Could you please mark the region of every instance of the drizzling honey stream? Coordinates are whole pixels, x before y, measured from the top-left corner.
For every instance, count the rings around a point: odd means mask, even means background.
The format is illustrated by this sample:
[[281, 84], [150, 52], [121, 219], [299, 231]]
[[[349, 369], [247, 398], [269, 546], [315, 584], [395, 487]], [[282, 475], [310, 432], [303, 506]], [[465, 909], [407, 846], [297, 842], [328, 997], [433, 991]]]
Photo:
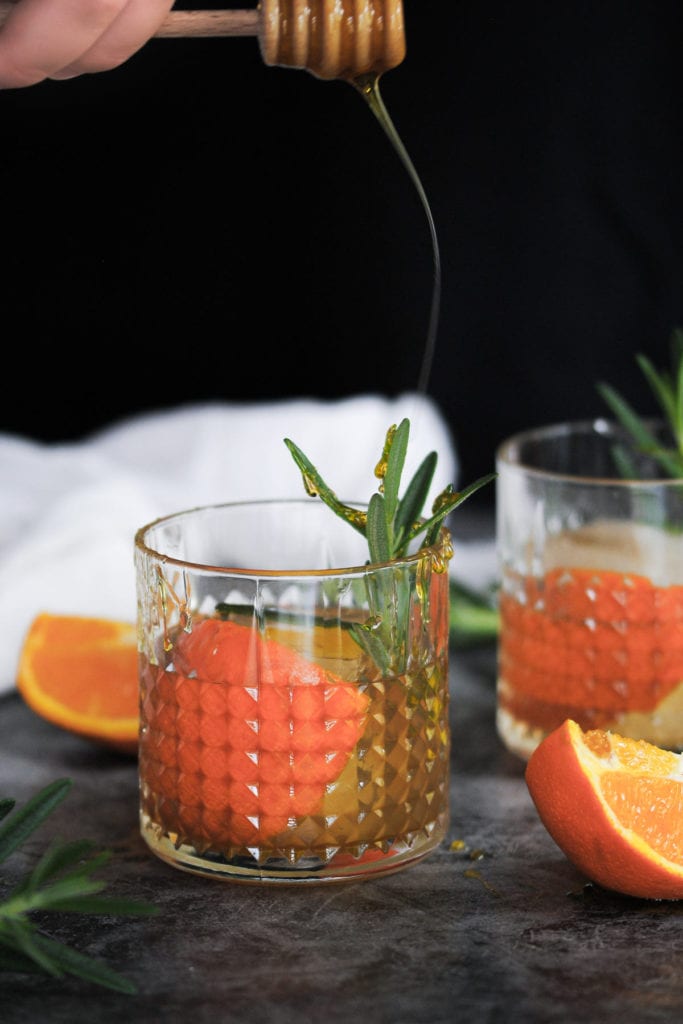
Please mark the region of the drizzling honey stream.
[[352, 78], [352, 83], [362, 95], [384, 130], [414, 184], [427, 219], [433, 252], [433, 287], [427, 336], [418, 380], [417, 391], [423, 394], [427, 392], [436, 343], [441, 295], [441, 265], [440, 252], [435, 224], [430, 205], [420, 178], [383, 102], [379, 88], [380, 75], [376, 72]]
[[304, 69], [324, 80], [336, 79], [349, 82], [360, 93], [379, 122], [412, 181], [426, 215], [432, 244], [434, 279], [427, 336], [417, 386], [420, 394], [427, 391], [436, 342], [441, 295], [441, 259], [434, 219], [422, 182], [386, 108], [379, 89], [380, 78], [388, 70], [395, 68], [404, 60], [406, 53], [403, 0], [308, 0], [260, 0], [259, 9], [261, 18], [259, 38], [262, 56], [266, 64]]

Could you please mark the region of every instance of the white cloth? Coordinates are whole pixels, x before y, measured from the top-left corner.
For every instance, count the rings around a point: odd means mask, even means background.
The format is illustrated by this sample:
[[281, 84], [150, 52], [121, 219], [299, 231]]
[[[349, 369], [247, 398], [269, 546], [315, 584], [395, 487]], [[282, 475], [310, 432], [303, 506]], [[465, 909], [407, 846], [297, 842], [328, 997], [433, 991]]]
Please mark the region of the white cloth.
[[198, 505], [265, 497], [298, 497], [304, 493], [300, 473], [284, 443], [285, 436], [295, 442], [314, 463], [325, 480], [343, 500], [366, 501], [378, 485], [374, 474], [388, 427], [408, 416], [411, 426], [405, 473], [406, 482], [429, 450], [438, 452], [438, 462], [430, 499], [450, 483], [458, 484], [458, 462], [449, 431], [434, 402], [420, 395], [409, 393], [390, 400], [367, 394], [332, 402], [303, 399], [276, 403], [191, 405], [131, 418], [77, 443], [46, 445], [13, 435], [0, 435], [0, 620], [3, 624], [0, 648], [0, 693], [15, 687], [17, 661], [26, 630], [39, 612], [101, 616], [134, 622], [136, 611], [133, 541], [136, 530], [159, 516]]

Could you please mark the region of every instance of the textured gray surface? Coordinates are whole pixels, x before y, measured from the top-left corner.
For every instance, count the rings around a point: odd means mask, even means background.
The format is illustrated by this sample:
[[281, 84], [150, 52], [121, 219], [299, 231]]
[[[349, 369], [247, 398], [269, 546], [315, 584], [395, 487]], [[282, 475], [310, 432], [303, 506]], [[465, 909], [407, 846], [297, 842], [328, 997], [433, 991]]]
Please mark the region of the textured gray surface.
[[[451, 663], [453, 743], [451, 806], [452, 822], [447, 842], [422, 863], [383, 880], [293, 890], [208, 881], [178, 871], [153, 858], [138, 835], [136, 762], [107, 754], [42, 722], [13, 695], [0, 701], [0, 793], [24, 801], [55, 777], [73, 778], [72, 792], [26, 848], [6, 862], [6, 874], [17, 874], [39, 854], [50, 835], [88, 838], [115, 852], [105, 874], [109, 894], [156, 901], [162, 912], [152, 919], [53, 916], [41, 923], [50, 934], [106, 961], [138, 985], [137, 996], [118, 995], [73, 979], [58, 983], [43, 976], [3, 974], [0, 1017], [4, 1024], [70, 1024], [81, 1019], [96, 1022], [224, 1022], [271, 1024], [368, 1021], [372, 1024], [440, 1024], [444, 1022], [669, 1022], [682, 1017], [681, 929], [683, 905], [633, 900], [593, 887], [568, 863], [539, 822], [523, 781], [523, 764], [502, 748], [494, 728], [494, 653], [486, 651], [453, 654]], [[465, 841], [461, 852], [451, 850], [453, 840]]]

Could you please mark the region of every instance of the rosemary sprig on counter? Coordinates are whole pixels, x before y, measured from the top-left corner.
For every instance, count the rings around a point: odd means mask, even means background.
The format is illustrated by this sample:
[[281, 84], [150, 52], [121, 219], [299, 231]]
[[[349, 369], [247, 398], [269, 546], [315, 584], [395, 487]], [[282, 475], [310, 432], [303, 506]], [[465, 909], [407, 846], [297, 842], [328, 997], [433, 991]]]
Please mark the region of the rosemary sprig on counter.
[[[671, 339], [671, 366], [669, 370], [657, 370], [649, 359], [643, 354], [637, 354], [636, 360], [654, 395], [671, 438], [671, 446], [664, 446], [634, 409], [615, 388], [605, 383], [598, 383], [597, 388], [601, 396], [621, 425], [633, 439], [636, 448], [656, 461], [666, 474], [675, 479], [683, 478], [683, 329], [678, 328], [673, 331]], [[614, 456], [619, 472], [625, 479], [638, 479], [639, 473], [623, 446], [615, 446]]]
[[[366, 510], [349, 506], [340, 501], [313, 464], [294, 442], [286, 438], [285, 442], [302, 474], [305, 489], [309, 495], [320, 498], [336, 514], [367, 539], [370, 565], [386, 564], [406, 556], [413, 541], [423, 535], [420, 550], [434, 545], [446, 517], [478, 490], [495, 478], [495, 473], [483, 476], [459, 492], [450, 484], [434, 500], [430, 514], [423, 513], [437, 464], [437, 452], [431, 452], [424, 458], [401, 496], [401, 485], [410, 434], [410, 421], [405, 417], [400, 423], [389, 428], [375, 474], [379, 482], [378, 490], [372, 494]], [[356, 641], [385, 673], [396, 669], [391, 637], [391, 628], [385, 614], [391, 605], [391, 597], [388, 590], [385, 595], [374, 595], [371, 604], [378, 612], [368, 622], [350, 627]], [[402, 605], [406, 595], [399, 595], [398, 606]]]
[[[159, 911], [155, 906], [140, 902], [99, 896], [107, 883], [92, 879], [93, 873], [105, 865], [111, 856], [109, 851], [96, 853], [88, 840], [51, 843], [33, 869], [11, 890], [0, 897], [0, 970], [20, 972], [42, 972], [59, 979], [68, 974], [121, 993], [134, 994], [137, 990], [130, 981], [103, 963], [51, 938], [39, 929], [32, 917], [35, 912], [68, 912], [92, 914], [149, 916]], [[65, 797], [72, 786], [71, 779], [59, 779], [42, 789], [20, 810], [15, 810], [16, 800], [0, 798], [0, 821], [7, 819], [0, 828], [0, 863], [4, 862], [45, 820]]]

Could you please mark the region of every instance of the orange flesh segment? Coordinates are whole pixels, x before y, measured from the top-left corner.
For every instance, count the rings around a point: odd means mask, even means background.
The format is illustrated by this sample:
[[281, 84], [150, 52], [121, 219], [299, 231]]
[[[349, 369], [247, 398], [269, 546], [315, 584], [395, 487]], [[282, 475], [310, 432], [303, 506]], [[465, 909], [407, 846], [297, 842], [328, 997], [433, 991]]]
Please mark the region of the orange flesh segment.
[[[621, 826], [637, 834], [661, 856], [683, 866], [683, 757], [639, 741], [631, 741], [597, 730], [584, 734], [584, 744], [605, 765], [599, 776], [600, 793]], [[615, 760], [620, 767], [613, 767]]]

